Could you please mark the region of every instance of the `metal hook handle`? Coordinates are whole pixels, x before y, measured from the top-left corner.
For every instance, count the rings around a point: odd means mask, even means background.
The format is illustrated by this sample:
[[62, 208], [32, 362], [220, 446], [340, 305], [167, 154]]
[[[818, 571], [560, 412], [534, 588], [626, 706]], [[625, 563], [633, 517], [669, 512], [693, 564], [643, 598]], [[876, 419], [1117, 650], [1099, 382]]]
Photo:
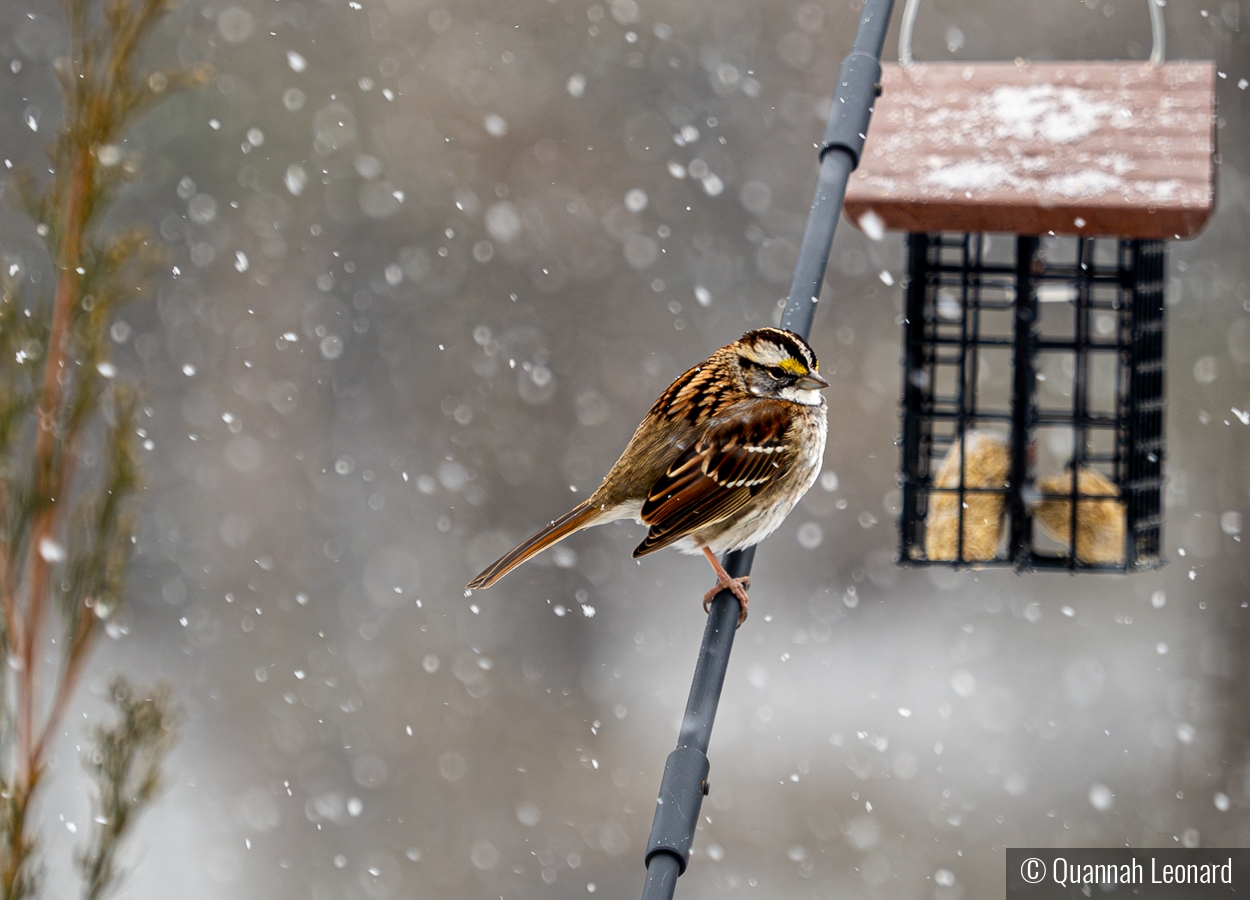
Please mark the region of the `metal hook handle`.
[[[1164, 61], [1165, 51], [1165, 31], [1162, 7], [1164, 0], [1147, 0], [1152, 30], [1152, 49], [1149, 61], [1150, 67], [1156, 67]], [[915, 20], [917, 15], [919, 0], [907, 0], [904, 7], [899, 39], [899, 63], [903, 66], [911, 65], [914, 61], [912, 53], [912, 43]]]
[[1165, 49], [1165, 31], [1163, 13], [1163, 0], [1147, 0], [1151, 20], [1152, 40], [1152, 49], [1149, 61], [1150, 67], [1156, 67], [1164, 61]]

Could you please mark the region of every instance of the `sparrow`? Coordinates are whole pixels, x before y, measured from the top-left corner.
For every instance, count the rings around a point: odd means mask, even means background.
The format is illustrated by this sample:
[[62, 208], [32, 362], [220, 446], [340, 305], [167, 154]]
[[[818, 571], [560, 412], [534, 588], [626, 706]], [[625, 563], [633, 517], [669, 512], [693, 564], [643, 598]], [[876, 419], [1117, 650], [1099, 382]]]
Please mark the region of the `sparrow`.
[[704, 596], [704, 610], [722, 589], [728, 589], [740, 600], [739, 626], [747, 616], [749, 577], [731, 578], [717, 559], [720, 554], [753, 546], [775, 531], [819, 476], [826, 441], [828, 405], [820, 391], [829, 385], [809, 344], [796, 333], [769, 326], [748, 332], [678, 377], [652, 405], [618, 460], [588, 499], [562, 515], [482, 571], [466, 586], [471, 590], [488, 588], [517, 566], [579, 530], [629, 518], [649, 527], [644, 539], [633, 552], [635, 559], [671, 545], [682, 553], [706, 556], [716, 575], [717, 585]]

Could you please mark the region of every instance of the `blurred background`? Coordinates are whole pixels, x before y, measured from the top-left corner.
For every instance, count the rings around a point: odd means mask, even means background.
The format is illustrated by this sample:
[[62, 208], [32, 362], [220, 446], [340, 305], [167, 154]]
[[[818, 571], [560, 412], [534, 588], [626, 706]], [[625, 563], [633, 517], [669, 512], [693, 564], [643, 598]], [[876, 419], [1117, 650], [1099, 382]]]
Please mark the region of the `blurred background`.
[[[148, 222], [170, 254], [153, 303], [128, 307], [112, 327], [116, 365], [147, 389], [146, 493], [129, 606], [100, 653], [56, 752], [57, 777], [42, 803], [51, 891], [63, 893], [90, 816], [77, 751], [112, 670], [172, 681], [187, 717], [164, 799], [144, 818], [130, 852], [129, 898], [522, 898], [638, 895], [656, 789], [682, 712], [704, 621], [699, 599], [712, 583], [705, 562], [669, 553], [631, 561], [641, 527], [621, 524], [582, 534], [471, 598], [462, 587], [486, 562], [593, 490], [658, 392], [677, 374], [751, 327], [777, 321], [815, 181], [814, 147], [857, 19], [854, 1], [744, 0], [187, 0], [162, 28], [153, 58], [216, 67], [214, 83], [162, 105], [129, 136], [144, 168], [110, 216]], [[750, 619], [739, 634], [710, 750], [712, 788], [679, 897], [942, 898], [994, 896], [1003, 886], [1003, 846], [1246, 845], [1250, 840], [1250, 589], [1242, 523], [1250, 492], [1250, 188], [1250, 1], [1170, 0], [1165, 8], [1168, 58], [1215, 59], [1220, 69], [1217, 212], [1200, 238], [1169, 247], [1167, 567], [1127, 576], [900, 569], [894, 566], [902, 237], [873, 241], [842, 223], [811, 341], [830, 380], [830, 436], [822, 480], [757, 555]], [[1145, 59], [1151, 40], [1145, 0], [921, 0], [916, 59]], [[67, 43], [58, 4], [21, 0], [0, 7], [0, 112], [5, 158], [35, 164], [60, 115], [52, 62]], [[0, 244], [45, 290], [51, 273], [30, 223], [8, 206], [0, 215]]]

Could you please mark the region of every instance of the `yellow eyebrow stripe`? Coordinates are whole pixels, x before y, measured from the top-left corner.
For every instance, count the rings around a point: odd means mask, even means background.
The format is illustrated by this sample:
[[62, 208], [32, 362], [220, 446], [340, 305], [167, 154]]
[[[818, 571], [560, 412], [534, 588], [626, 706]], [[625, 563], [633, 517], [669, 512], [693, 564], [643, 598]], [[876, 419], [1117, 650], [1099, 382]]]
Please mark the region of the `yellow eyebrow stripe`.
[[804, 365], [797, 360], [792, 358], [787, 358], [778, 363], [777, 367], [789, 373], [800, 376], [807, 374], [808, 370]]

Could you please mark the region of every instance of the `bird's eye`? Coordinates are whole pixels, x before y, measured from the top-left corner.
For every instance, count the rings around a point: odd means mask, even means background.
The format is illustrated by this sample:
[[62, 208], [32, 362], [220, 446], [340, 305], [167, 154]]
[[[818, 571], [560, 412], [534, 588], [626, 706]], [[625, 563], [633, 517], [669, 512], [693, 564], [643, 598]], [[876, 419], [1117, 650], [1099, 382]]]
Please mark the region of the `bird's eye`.
[[795, 380], [797, 376], [780, 366], [767, 365], [751, 359], [742, 355], [740, 358], [743, 369], [757, 369], [767, 374], [770, 379], [780, 382], [791, 382]]

